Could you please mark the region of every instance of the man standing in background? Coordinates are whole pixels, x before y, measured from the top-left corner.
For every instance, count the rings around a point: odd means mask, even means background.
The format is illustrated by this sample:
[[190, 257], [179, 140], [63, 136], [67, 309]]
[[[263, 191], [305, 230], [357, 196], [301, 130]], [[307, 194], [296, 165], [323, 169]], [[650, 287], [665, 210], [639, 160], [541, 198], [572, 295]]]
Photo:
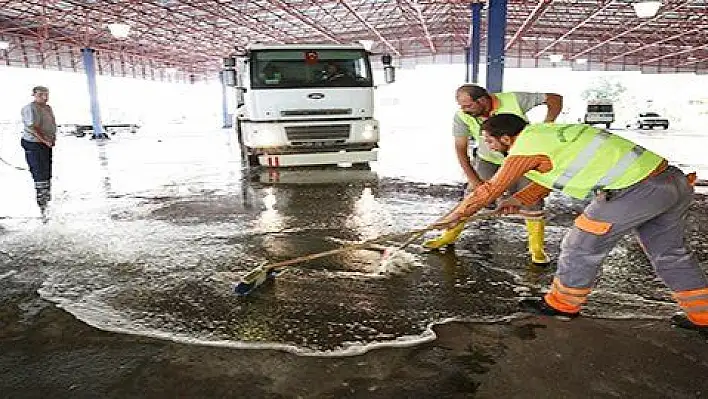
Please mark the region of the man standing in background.
[[52, 149], [55, 144], [57, 127], [52, 109], [48, 104], [48, 88], [41, 86], [37, 86], [32, 89], [34, 100], [22, 108], [23, 130], [22, 134], [21, 145], [24, 150], [27, 163], [35, 184], [36, 194], [36, 200], [43, 217], [46, 217], [46, 209], [51, 197], [50, 185], [52, 170]]
[[[554, 122], [562, 109], [563, 97], [557, 94], [549, 93], [508, 92], [502, 93], [490, 93], [483, 87], [472, 84], [466, 84], [459, 87], [456, 92], [456, 100], [459, 106], [453, 121], [453, 135], [455, 139], [455, 149], [458, 161], [467, 179], [467, 190], [471, 192], [494, 175], [502, 163], [505, 155], [489, 149], [481, 138], [480, 125], [488, 118], [499, 113], [512, 113], [528, 121], [526, 112], [539, 105], [546, 104], [547, 110], [544, 122]], [[528, 236], [528, 245], [531, 261], [535, 264], [543, 265], [551, 262], [544, 249], [545, 223], [543, 209], [543, 200], [525, 209], [530, 216], [525, 217]], [[426, 248], [435, 249], [450, 244], [456, 240], [464, 228], [464, 223], [450, 229], [437, 238], [423, 243]], [[512, 195], [530, 183], [525, 177], [508, 189]], [[470, 140], [477, 145], [473, 160], [469, 155]]]

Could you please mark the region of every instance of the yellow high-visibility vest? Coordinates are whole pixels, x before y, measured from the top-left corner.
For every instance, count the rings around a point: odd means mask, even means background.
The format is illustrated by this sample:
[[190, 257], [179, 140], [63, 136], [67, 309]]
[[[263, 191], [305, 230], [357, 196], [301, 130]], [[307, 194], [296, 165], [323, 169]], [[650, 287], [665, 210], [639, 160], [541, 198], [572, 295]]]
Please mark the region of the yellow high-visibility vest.
[[644, 179], [657, 168], [664, 158], [629, 140], [604, 130], [581, 124], [554, 124], [545, 123], [528, 125], [518, 136], [508, 152], [508, 156], [519, 155], [547, 155], [550, 159], [554, 168], [547, 172], [529, 171], [524, 176], [547, 188], [559, 190], [572, 197], [580, 199], [588, 198], [597, 190], [626, 188]]
[[[477, 155], [482, 159], [495, 164], [500, 165], [504, 159], [504, 155], [498, 152], [490, 150], [484, 142], [481, 136], [480, 122], [474, 117], [458, 109], [458, 114], [462, 121], [468, 126], [469, 134], [477, 143]], [[528, 121], [527, 117], [521, 108], [514, 93], [495, 93], [494, 95], [499, 102], [499, 108], [493, 111], [493, 114], [508, 113], [514, 114]]]

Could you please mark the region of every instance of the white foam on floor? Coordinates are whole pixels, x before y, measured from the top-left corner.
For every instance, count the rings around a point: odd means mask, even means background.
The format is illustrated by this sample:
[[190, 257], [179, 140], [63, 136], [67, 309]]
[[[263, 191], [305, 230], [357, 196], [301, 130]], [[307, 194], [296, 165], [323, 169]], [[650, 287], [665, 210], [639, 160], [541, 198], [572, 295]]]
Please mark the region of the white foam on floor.
[[419, 261], [417, 256], [402, 250], [392, 249], [385, 252], [379, 265], [377, 271], [378, 274], [385, 275], [399, 275], [407, 273], [414, 268], [422, 265]]

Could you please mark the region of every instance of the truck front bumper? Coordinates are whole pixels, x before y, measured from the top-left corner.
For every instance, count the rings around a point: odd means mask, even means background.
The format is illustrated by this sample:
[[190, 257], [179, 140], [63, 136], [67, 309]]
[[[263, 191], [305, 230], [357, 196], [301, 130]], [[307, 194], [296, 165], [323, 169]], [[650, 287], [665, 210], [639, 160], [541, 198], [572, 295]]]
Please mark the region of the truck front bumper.
[[313, 165], [331, 165], [347, 163], [353, 164], [360, 163], [365, 163], [377, 160], [377, 149], [372, 150], [354, 151], [346, 151], [344, 150], [333, 152], [299, 153], [283, 154], [267, 154], [258, 155], [259, 164], [263, 166], [272, 167], [283, 167]]

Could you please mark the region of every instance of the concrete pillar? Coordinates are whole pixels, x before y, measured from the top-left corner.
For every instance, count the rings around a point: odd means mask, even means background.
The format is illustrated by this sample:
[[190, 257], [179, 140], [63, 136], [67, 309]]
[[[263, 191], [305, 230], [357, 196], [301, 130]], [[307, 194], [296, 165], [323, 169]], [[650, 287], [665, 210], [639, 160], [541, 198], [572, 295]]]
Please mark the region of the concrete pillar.
[[501, 92], [503, 88], [504, 56], [505, 39], [507, 6], [507, 0], [489, 0], [487, 38], [487, 58], [486, 89], [490, 92]]
[[84, 48], [81, 50], [84, 67], [87, 77], [88, 88], [89, 92], [93, 130], [93, 139], [103, 138], [107, 138], [106, 134], [103, 130], [100, 114], [100, 110], [97, 93], [96, 77], [95, 58], [94, 56], [95, 50], [88, 48]]

